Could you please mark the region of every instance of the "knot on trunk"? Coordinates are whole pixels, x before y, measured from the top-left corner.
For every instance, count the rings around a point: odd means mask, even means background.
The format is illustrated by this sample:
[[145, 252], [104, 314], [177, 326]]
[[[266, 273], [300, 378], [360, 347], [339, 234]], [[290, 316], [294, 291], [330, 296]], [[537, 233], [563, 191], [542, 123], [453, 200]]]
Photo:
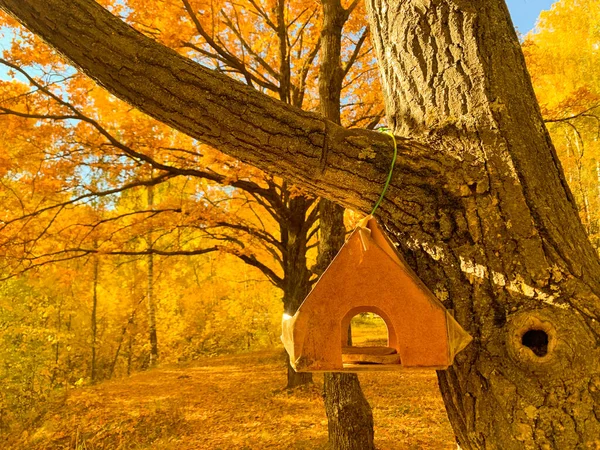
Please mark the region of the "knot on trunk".
[[523, 368], [537, 372], [550, 370], [560, 363], [557, 357], [557, 347], [560, 341], [557, 330], [554, 324], [554, 320], [542, 311], [523, 311], [509, 319], [506, 340], [506, 346], [509, 354], [516, 363]]

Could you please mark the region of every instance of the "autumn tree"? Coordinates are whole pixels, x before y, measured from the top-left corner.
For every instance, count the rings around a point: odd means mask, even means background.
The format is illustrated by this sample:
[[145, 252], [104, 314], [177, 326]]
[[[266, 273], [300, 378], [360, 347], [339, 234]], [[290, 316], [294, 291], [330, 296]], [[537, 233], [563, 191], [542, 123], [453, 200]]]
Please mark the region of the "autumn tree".
[[[462, 448], [574, 448], [594, 445], [600, 432], [598, 412], [600, 376], [598, 365], [600, 262], [586, 235], [538, 107], [507, 7], [502, 0], [420, 2], [400, 0], [372, 0], [367, 3], [382, 77], [388, 121], [399, 138], [399, 154], [389, 194], [381, 206], [379, 217], [425, 283], [453, 310], [458, 321], [474, 336], [474, 341], [450, 369], [439, 372], [440, 386], [457, 439]], [[314, 113], [299, 110], [198, 65], [138, 33], [91, 0], [1, 0], [0, 5], [58, 49], [110, 91], [158, 119], [224, 151], [350, 207], [367, 212], [380, 191], [391, 156], [390, 138], [373, 132], [342, 128]]]
[[[258, 211], [259, 221], [217, 214], [207, 211], [197, 226], [213, 239], [229, 244], [225, 249], [261, 271], [273, 284], [282, 289], [284, 308], [288, 313], [293, 313], [314, 282], [307, 253], [314, 244], [318, 226], [318, 211], [316, 198], [281, 180], [218, 158], [211, 164], [198, 158], [199, 153], [207, 151], [182, 142], [167, 145], [164, 140], [131, 136], [146, 130], [155, 135], [158, 129], [157, 125], [136, 123], [139, 130], [130, 129], [126, 139], [121, 138], [125, 130], [108, 126], [117, 120], [104, 118], [108, 111], [115, 113], [115, 104], [95, 99], [96, 110], [86, 113], [78, 106], [74, 115], [83, 121], [91, 122], [110, 142], [100, 144], [120, 147], [120, 152], [140, 163], [152, 165], [162, 177], [182, 175], [203, 178], [233, 186], [249, 207]], [[321, 11], [317, 1], [312, 9], [294, 2], [282, 1], [264, 5], [250, 2], [244, 6], [253, 13], [249, 15], [239, 15], [240, 4], [226, 2], [210, 12], [202, 3], [185, 1], [169, 3], [167, 10], [162, 7], [159, 14], [153, 6], [129, 0], [127, 10], [120, 5], [112, 5], [135, 26], [186, 55], [296, 106], [316, 107], [313, 90], [321, 43]], [[344, 39], [342, 68], [337, 76], [341, 84], [337, 96], [343, 91], [346, 100], [343, 117], [347, 124], [373, 126], [382, 115], [377, 96], [362, 94], [366, 86], [375, 82], [373, 71], [374, 62], [367, 42], [367, 33], [361, 8], [348, 20], [359, 3], [355, 2], [348, 7], [347, 30], [356, 36]], [[288, 388], [310, 380], [309, 374], [297, 374], [288, 367]], [[27, 45], [13, 47], [10, 52], [18, 59], [34, 44], [26, 38]], [[28, 105], [29, 118], [58, 119], [46, 112], [31, 113]], [[151, 148], [167, 147], [178, 152], [175, 158]], [[102, 156], [122, 167], [113, 156], [104, 151]], [[273, 32], [280, 43], [276, 46], [268, 45]], [[15, 108], [5, 108], [5, 114], [16, 114]], [[203, 171], [192, 169], [204, 165], [208, 168]], [[210, 206], [215, 210], [218, 202], [213, 201]], [[103, 120], [91, 118], [98, 113]], [[263, 252], [255, 250], [258, 243]], [[256, 28], [266, 31], [257, 34]], [[64, 89], [73, 89], [68, 83]], [[63, 120], [73, 116], [62, 115]]]
[[[201, 1], [185, 0], [170, 3], [166, 10], [161, 6], [160, 13], [142, 1], [128, 0], [131, 11], [126, 18], [132, 25], [185, 55], [296, 107], [307, 109], [315, 109], [315, 97], [311, 92], [315, 87], [316, 68], [331, 64], [321, 43], [326, 39], [322, 33], [336, 33], [342, 43], [342, 26], [321, 32], [321, 10], [319, 2], [306, 3], [286, 0], [229, 2], [208, 5]], [[226, 220], [218, 222], [220, 227], [248, 233], [266, 247], [279, 263], [275, 265], [253, 253], [241, 255], [247, 263], [258, 268], [283, 291], [284, 311], [293, 314], [309, 291], [314, 279], [307, 254], [314, 243], [314, 237], [318, 229], [319, 208], [315, 197], [278, 178], [256, 174], [268, 188], [247, 186], [241, 189], [251, 203], [258, 202], [260, 210], [265, 212], [277, 224], [273, 231], [251, 224], [230, 223]], [[376, 124], [382, 115], [378, 99], [359, 93], [372, 79], [373, 59], [367, 42], [367, 30], [362, 11], [359, 7], [348, 27], [357, 37], [344, 39], [344, 62], [340, 51], [339, 70], [332, 74], [340, 86], [326, 94], [332, 101], [319, 103], [340, 118], [340, 96], [343, 90], [348, 100], [343, 116], [349, 124]], [[298, 374], [288, 365], [288, 387], [292, 388], [310, 381], [310, 374]], [[359, 3], [355, 2], [349, 5], [343, 21], [345, 24]], [[218, 234], [223, 240], [230, 240], [229, 236]]]
[[600, 209], [600, 150], [597, 139], [600, 121], [600, 74], [597, 69], [599, 60], [597, 24], [600, 20], [600, 3], [596, 1], [587, 2], [584, 7], [579, 1], [563, 0], [554, 4], [550, 10], [542, 12], [536, 26], [535, 33], [527, 34], [523, 46], [527, 63], [541, 110], [563, 166], [566, 178], [577, 202], [581, 219], [595, 247], [599, 247], [600, 219], [597, 214]]
[[[338, 124], [343, 119], [349, 125], [375, 126], [381, 116], [377, 97], [373, 91], [370, 96], [360, 92], [372, 80], [374, 62], [368, 42], [363, 10], [355, 0], [345, 10], [339, 2], [324, 2], [323, 10], [282, 0], [274, 3], [273, 9], [251, 2], [246, 5], [254, 14], [238, 15], [239, 4], [225, 3], [217, 13], [206, 14], [201, 4], [184, 0], [181, 4], [173, 3], [159, 14], [151, 7], [134, 1], [128, 1], [129, 13], [121, 12], [135, 26], [183, 53], [296, 106], [312, 108], [315, 102], [311, 90], [316, 75], [315, 66], [320, 67], [319, 86], [321, 111]], [[339, 248], [344, 237], [343, 209], [325, 200], [318, 205], [315, 197], [304, 193], [282, 180], [245, 170], [223, 172], [221, 158], [210, 168], [211, 180], [237, 187], [237, 195], [246, 198], [245, 208], [254, 203], [260, 212], [266, 212], [276, 227], [267, 228], [262, 218], [259, 222], [210, 213], [195, 225], [214, 240], [236, 244], [225, 249], [258, 269], [283, 291], [284, 309], [292, 315], [313, 284], [307, 253], [319, 228], [322, 243], [317, 271], [322, 271]], [[185, 151], [185, 141], [166, 147], [179, 152], [177, 159], [155, 150], [166, 148], [164, 140], [133, 136], [151, 128], [136, 121], [137, 129], [128, 127], [126, 131], [109, 125], [114, 119], [102, 120], [107, 106], [115, 113], [116, 108], [98, 95], [94, 96], [96, 109], [86, 113], [83, 98], [81, 107], [53, 96], [49, 88], [34, 80], [34, 85], [71, 114], [62, 116], [45, 111], [32, 112], [32, 104], [21, 110], [9, 105], [4, 107], [4, 113], [31, 119], [78, 120], [89, 124], [123, 155], [150, 166], [160, 174], [183, 175], [206, 178], [209, 171], [184, 170], [199, 164], [198, 160], [183, 159], [184, 153], [196, 155], [194, 146]], [[355, 375], [327, 375], [325, 386], [330, 422], [330, 435], [335, 448], [363, 448], [372, 447], [373, 429], [371, 412]], [[154, 253], [153, 232], [155, 220], [144, 218], [146, 239], [148, 325], [150, 340], [150, 365], [154, 364], [158, 356], [153, 279]], [[146, 207], [137, 211], [153, 216], [166, 210], [154, 207], [153, 197], [154, 183], [147, 182], [148, 199]], [[311, 380], [310, 374], [298, 374], [288, 366], [288, 388]], [[265, 259], [249, 245], [258, 241], [267, 250]], [[268, 46], [266, 38], [270, 32], [276, 33], [279, 46]], [[27, 73], [14, 62], [7, 62], [16, 72]], [[256, 23], [267, 32], [255, 36]], [[218, 202], [205, 197], [213, 208], [219, 208]], [[245, 233], [247, 244], [241, 241], [237, 233]], [[178, 250], [163, 250], [161, 254], [177, 254]], [[343, 27], [356, 37], [344, 37]], [[85, 254], [84, 246], [79, 245], [77, 255]], [[100, 150], [102, 158], [115, 157]], [[355, 430], [362, 427], [360, 432], [349, 433], [352, 424]], [[342, 95], [346, 98], [343, 112], [341, 101]], [[12, 49], [17, 60], [21, 53]], [[116, 352], [115, 361], [120, 351], [121, 342]], [[86, 84], [79, 81], [79, 90]], [[344, 395], [348, 401], [338, 401]], [[172, 34], [175, 27], [181, 32]]]

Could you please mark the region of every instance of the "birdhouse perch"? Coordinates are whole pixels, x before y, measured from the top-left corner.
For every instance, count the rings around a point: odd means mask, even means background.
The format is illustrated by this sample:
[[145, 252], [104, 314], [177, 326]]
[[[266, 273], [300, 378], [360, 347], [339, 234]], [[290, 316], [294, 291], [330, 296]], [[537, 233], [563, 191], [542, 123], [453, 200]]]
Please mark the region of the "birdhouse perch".
[[[466, 347], [472, 339], [410, 268], [371, 215], [359, 224], [306, 298], [293, 317], [284, 315], [282, 326], [282, 339], [292, 366], [297, 372], [388, 370], [395, 370], [410, 367], [445, 369], [452, 364], [456, 354]], [[388, 329], [388, 343], [386, 347], [348, 347], [347, 331], [353, 316], [365, 312], [375, 313], [383, 319]]]

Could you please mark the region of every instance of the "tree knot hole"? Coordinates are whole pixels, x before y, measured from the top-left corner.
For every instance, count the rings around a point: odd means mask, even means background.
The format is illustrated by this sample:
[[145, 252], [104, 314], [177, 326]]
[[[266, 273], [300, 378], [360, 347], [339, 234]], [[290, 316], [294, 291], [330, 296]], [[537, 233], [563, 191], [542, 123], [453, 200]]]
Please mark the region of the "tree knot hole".
[[522, 345], [530, 349], [535, 355], [539, 357], [543, 357], [547, 355], [548, 351], [548, 347], [549, 339], [548, 334], [544, 330], [538, 329], [530, 329], [523, 334], [521, 339]]
[[544, 311], [523, 311], [507, 319], [507, 348], [510, 355], [513, 360], [527, 369], [536, 372], [542, 371], [548, 373], [552, 373], [555, 367], [560, 367], [560, 354], [557, 350], [562, 344], [557, 330], [553, 323], [559, 323], [558, 318]]

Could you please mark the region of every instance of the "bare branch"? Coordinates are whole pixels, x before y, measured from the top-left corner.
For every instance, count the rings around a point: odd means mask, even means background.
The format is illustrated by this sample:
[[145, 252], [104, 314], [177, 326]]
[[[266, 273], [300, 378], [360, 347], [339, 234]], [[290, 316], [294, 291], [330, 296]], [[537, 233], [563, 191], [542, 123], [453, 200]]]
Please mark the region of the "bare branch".
[[345, 77], [348, 73], [360, 55], [360, 51], [369, 33], [369, 28], [365, 27], [362, 32], [360, 37], [354, 48], [352, 55], [346, 63], [343, 68], [343, 77]]
[[581, 112], [567, 117], [559, 118], [544, 119], [545, 124], [546, 123], [567, 122], [576, 119], [580, 117], [588, 117], [598, 119], [598, 117], [594, 114], [588, 114], [589, 112], [594, 110], [600, 107], [600, 104], [596, 104], [592, 106]]

